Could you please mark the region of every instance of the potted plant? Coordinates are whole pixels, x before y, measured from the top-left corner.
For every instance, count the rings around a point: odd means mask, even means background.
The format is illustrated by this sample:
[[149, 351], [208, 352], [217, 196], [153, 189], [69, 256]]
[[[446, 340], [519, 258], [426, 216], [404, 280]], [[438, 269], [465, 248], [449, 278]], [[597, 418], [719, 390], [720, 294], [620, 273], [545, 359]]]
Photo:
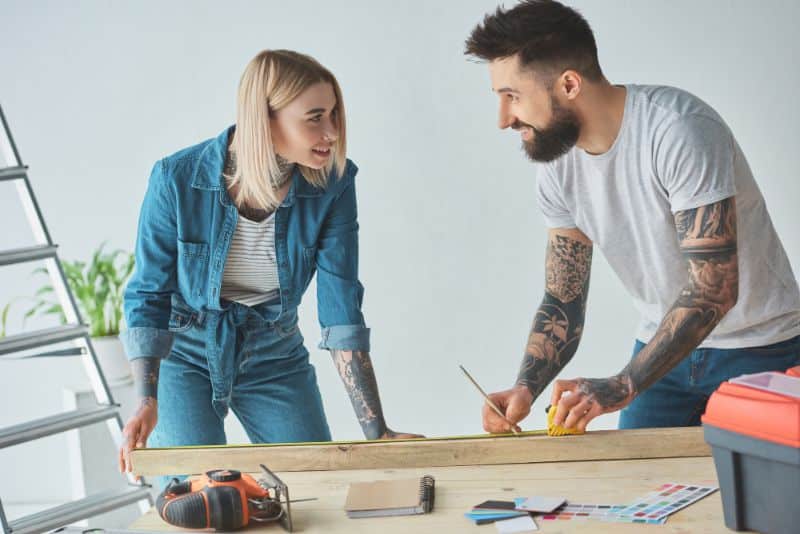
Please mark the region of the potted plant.
[[[105, 244], [101, 244], [89, 262], [60, 260], [68, 284], [75, 298], [83, 320], [88, 324], [93, 345], [106, 378], [111, 382], [127, 379], [130, 375], [130, 367], [119, 338], [120, 329], [123, 315], [123, 292], [125, 284], [133, 271], [134, 263], [134, 255], [119, 249], [109, 253], [104, 251]], [[58, 315], [63, 325], [66, 321], [61, 304], [54, 299], [54, 288], [48, 283], [40, 288], [32, 299], [35, 304], [25, 312], [24, 319], [39, 315]], [[0, 337], [5, 334], [8, 312], [15, 299], [8, 303], [0, 313]], [[47, 268], [40, 268], [33, 271], [35, 275], [48, 275]]]

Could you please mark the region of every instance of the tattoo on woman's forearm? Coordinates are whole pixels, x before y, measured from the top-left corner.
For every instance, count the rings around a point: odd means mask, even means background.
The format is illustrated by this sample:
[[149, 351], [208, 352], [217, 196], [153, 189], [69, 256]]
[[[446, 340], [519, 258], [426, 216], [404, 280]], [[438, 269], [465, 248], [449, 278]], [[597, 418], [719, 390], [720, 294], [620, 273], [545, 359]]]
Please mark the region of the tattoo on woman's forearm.
[[365, 435], [369, 439], [376, 439], [384, 435], [387, 429], [382, 410], [377, 383], [369, 353], [364, 351], [355, 351], [333, 350], [332, 355], [337, 369], [343, 381], [360, 424]]
[[527, 387], [535, 399], [569, 361], [576, 351], [583, 329], [590, 277], [592, 245], [560, 235], [553, 235], [548, 244], [546, 264], [546, 289], [544, 298], [534, 318], [525, 352], [516, 383]]
[[139, 415], [147, 408], [151, 408], [156, 406], [157, 399], [153, 397], [142, 397], [135, 413], [135, 415]]
[[138, 396], [144, 398], [150, 397], [157, 400], [160, 363], [160, 358], [149, 357], [137, 358], [131, 361], [131, 365]]

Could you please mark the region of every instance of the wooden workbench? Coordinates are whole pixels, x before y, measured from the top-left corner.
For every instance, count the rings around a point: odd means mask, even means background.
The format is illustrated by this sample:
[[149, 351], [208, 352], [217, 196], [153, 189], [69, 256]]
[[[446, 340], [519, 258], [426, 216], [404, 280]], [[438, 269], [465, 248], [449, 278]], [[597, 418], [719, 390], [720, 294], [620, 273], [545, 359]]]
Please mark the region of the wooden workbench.
[[[266, 449], [271, 449], [276, 462], [289, 447], [248, 447], [253, 454], [261, 452], [262, 461], [275, 470], [288, 486], [293, 499], [316, 497], [316, 501], [295, 503], [292, 507], [295, 531], [308, 533], [377, 532], [384, 534], [416, 532], [497, 532], [493, 525], [477, 526], [463, 516], [473, 505], [487, 499], [503, 499], [531, 495], [564, 496], [575, 503], [625, 504], [669, 481], [717, 485], [717, 479], [709, 448], [703, 443], [701, 428], [689, 429], [653, 429], [646, 431], [611, 431], [591, 432], [584, 436], [512, 438], [475, 441], [475, 449], [487, 455], [479, 465], [451, 465], [465, 459], [451, 460], [449, 465], [432, 465], [446, 463], [437, 452], [431, 465], [421, 466], [424, 456], [418, 448], [427, 444], [409, 441], [407, 448], [416, 452], [400, 463], [411, 463], [415, 466], [397, 467], [399, 442], [362, 456], [370, 469], [358, 469], [359, 454], [339, 445], [339, 451], [346, 454], [347, 466], [325, 470], [288, 470], [271, 467]], [[350, 482], [416, 477], [431, 473], [436, 479], [436, 502], [433, 514], [387, 518], [349, 519], [342, 509]], [[537, 521], [541, 532], [609, 532], [698, 533], [729, 532], [724, 525], [720, 493], [716, 493], [672, 515], [665, 525], [622, 524], [593, 521]], [[493, 446], [506, 451], [500, 457], [508, 458], [510, 447], [516, 451], [523, 439], [529, 440], [532, 449], [542, 449], [542, 455], [529, 455], [526, 463], [494, 463], [490, 451]], [[151, 511], [131, 525], [131, 529], [171, 531], [180, 530], [163, 523], [155, 512]], [[148, 465], [143, 451], [137, 451], [140, 464], [151, 466], [141, 472], [152, 472], [160, 459], [175, 461], [174, 450], [148, 451]], [[242, 467], [248, 464], [237, 447], [216, 449], [221, 466], [237, 468], [224, 460], [235, 457]], [[330, 446], [322, 446], [324, 450], [300, 452], [300, 464], [316, 457], [331, 461], [326, 455]], [[571, 454], [554, 462], [549, 446], [560, 443]], [[247, 531], [282, 532], [280, 526], [272, 525]], [[204, 448], [179, 455], [200, 458], [208, 449]], [[374, 467], [385, 451], [388, 465], [382, 469]], [[626, 435], [630, 435], [634, 447], [624, 445]], [[634, 459], [619, 459], [623, 455]], [[615, 459], [601, 459], [605, 455]]]

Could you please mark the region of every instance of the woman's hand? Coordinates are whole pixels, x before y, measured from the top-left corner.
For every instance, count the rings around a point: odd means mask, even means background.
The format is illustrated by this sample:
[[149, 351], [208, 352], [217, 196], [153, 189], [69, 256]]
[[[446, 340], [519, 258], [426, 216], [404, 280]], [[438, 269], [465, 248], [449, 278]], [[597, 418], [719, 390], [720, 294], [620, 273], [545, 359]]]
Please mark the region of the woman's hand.
[[157, 400], [152, 397], [146, 397], [141, 399], [140, 404], [135, 414], [130, 417], [123, 429], [123, 442], [119, 452], [119, 466], [120, 472], [132, 472], [131, 451], [135, 448], [142, 448], [146, 447], [147, 440], [150, 434], [157, 424], [158, 410]]

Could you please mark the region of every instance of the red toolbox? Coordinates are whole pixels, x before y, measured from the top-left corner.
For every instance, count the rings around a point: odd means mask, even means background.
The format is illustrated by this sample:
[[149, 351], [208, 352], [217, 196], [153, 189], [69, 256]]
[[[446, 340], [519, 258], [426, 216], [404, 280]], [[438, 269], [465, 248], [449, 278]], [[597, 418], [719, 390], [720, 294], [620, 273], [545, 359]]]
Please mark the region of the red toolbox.
[[773, 534], [800, 534], [800, 367], [795, 367], [786, 373], [770, 372], [742, 376], [724, 383], [711, 396], [702, 419], [705, 439], [711, 446], [721, 492], [726, 527], [736, 530], [753, 530]]

